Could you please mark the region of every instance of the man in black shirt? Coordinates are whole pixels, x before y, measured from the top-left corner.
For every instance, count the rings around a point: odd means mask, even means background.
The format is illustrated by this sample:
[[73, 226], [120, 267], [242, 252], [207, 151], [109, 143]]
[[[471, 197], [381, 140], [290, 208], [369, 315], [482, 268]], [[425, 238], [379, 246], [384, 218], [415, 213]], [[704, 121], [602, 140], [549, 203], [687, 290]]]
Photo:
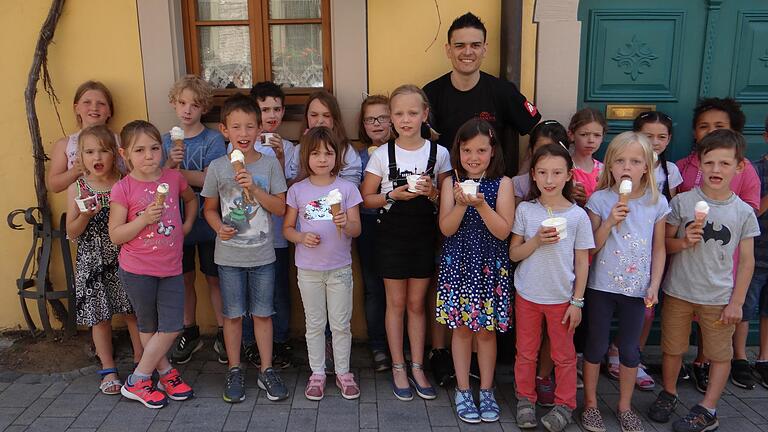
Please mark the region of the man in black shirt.
[[[463, 123], [474, 117], [480, 117], [490, 122], [499, 136], [504, 137], [507, 129], [518, 134], [527, 134], [539, 121], [541, 116], [536, 107], [523, 96], [514, 84], [500, 79], [481, 71], [480, 67], [487, 50], [486, 31], [484, 24], [478, 17], [469, 12], [454, 21], [448, 31], [448, 42], [445, 46], [446, 54], [452, 64], [452, 71], [430, 82], [423, 88], [429, 99], [431, 107], [431, 125], [440, 135], [438, 142], [450, 150], [456, 132]], [[518, 150], [517, 146], [502, 142], [506, 157], [507, 174], [515, 175], [517, 171], [516, 165]]]

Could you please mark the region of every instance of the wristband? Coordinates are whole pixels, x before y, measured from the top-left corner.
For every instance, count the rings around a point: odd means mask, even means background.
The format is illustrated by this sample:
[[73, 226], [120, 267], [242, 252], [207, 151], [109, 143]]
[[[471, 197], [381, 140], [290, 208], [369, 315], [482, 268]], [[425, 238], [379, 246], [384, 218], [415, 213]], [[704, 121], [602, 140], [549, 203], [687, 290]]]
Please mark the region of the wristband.
[[584, 300], [583, 298], [581, 299], [572, 298], [569, 302], [569, 304], [576, 307], [581, 309], [582, 308], [584, 307]]

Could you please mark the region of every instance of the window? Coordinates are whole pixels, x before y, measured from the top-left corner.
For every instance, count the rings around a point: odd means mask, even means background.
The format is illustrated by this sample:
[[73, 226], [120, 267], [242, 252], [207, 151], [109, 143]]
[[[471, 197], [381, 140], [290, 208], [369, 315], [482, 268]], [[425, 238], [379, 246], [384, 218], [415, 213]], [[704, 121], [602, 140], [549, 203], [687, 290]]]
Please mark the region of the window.
[[301, 104], [309, 93], [320, 87], [332, 91], [331, 59], [330, 0], [182, 0], [187, 70], [204, 78], [216, 88], [218, 96], [225, 96], [239, 89], [248, 89], [256, 82], [270, 80], [282, 85], [287, 95], [287, 104]]

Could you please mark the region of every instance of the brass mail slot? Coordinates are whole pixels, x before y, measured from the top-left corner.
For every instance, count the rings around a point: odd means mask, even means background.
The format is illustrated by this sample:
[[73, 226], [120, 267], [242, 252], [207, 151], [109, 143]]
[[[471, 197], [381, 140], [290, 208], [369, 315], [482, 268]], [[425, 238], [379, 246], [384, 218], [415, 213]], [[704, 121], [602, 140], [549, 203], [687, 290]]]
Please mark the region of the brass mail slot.
[[610, 104], [606, 106], [606, 118], [610, 120], [633, 120], [641, 113], [647, 111], [656, 111], [656, 105], [624, 105]]

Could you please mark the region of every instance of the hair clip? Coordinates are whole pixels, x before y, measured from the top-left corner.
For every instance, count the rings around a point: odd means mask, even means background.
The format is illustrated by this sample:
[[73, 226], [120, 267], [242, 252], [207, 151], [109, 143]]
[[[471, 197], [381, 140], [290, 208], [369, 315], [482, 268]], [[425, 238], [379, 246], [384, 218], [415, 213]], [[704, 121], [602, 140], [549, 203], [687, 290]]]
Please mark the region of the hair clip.
[[494, 139], [494, 137], [493, 130], [489, 128], [488, 132], [489, 138]]
[[558, 141], [559, 144], [567, 151], [568, 151], [568, 147], [564, 144], [563, 143], [562, 141]]
[[543, 125], [557, 124], [560, 123], [556, 120], [546, 120], [541, 123]]
[[370, 94], [364, 91], [363, 90], [362, 95], [363, 100], [367, 99], [369, 96], [370, 98]]

